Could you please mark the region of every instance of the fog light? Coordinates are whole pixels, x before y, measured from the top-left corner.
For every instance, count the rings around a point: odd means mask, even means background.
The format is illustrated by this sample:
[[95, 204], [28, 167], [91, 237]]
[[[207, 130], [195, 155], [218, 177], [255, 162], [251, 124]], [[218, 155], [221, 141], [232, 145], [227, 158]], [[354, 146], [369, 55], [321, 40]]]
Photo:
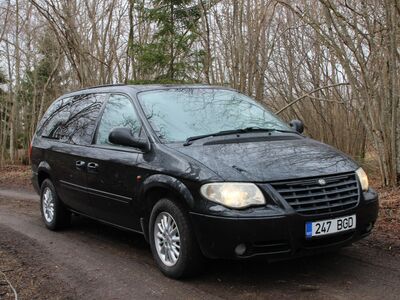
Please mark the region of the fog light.
[[239, 256], [243, 255], [246, 251], [246, 245], [244, 244], [240, 244], [238, 245], [237, 245], [235, 249], [235, 253]]

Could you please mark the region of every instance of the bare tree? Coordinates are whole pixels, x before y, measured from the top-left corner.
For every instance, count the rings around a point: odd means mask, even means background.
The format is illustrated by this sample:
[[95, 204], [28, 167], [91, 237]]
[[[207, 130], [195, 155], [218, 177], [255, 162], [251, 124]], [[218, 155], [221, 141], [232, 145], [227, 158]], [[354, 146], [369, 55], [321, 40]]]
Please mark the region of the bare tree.
[[[214, 84], [229, 85], [265, 103], [287, 120], [297, 118], [305, 120], [307, 135], [333, 145], [362, 161], [371, 147], [379, 164], [382, 183], [395, 186], [400, 169], [399, 80], [399, 22], [400, 6], [398, 1], [354, 0], [301, 0], [296, 2], [283, 0], [193, 0], [192, 13], [198, 29], [189, 46], [197, 56], [186, 61], [185, 78]], [[0, 162], [18, 160], [17, 150], [27, 148], [38, 121], [52, 100], [65, 91], [80, 87], [106, 83], [152, 80], [166, 71], [154, 63], [149, 69], [136, 49], [148, 47], [158, 39], [158, 22], [148, 16], [147, 8], [155, 8], [147, 0], [106, 0], [101, 2], [92, 0], [20, 0], [0, 2], [0, 15], [4, 23], [0, 28], [0, 56], [6, 84], [0, 93], [0, 130], [1, 152]], [[175, 47], [172, 51], [173, 63], [182, 58]]]

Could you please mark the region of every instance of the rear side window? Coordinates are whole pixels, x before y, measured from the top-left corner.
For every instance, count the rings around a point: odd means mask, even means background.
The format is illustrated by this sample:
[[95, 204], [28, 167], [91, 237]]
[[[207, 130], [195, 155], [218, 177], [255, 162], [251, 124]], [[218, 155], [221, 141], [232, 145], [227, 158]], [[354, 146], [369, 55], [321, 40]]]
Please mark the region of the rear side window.
[[108, 101], [105, 107], [99, 126], [96, 139], [96, 144], [105, 145], [113, 145], [109, 141], [108, 137], [111, 131], [115, 128], [130, 128], [133, 134], [139, 136], [141, 129], [141, 124], [137, 116], [133, 106], [129, 98], [121, 95], [112, 95]]
[[48, 138], [58, 139], [59, 138], [58, 134], [69, 117], [69, 106], [72, 98], [63, 98], [56, 101], [51, 105], [43, 116], [41, 121], [38, 126], [37, 135]]
[[102, 106], [106, 98], [106, 94], [85, 94], [56, 101], [47, 111], [42, 120], [42, 124], [39, 125], [38, 135], [44, 137], [58, 140], [62, 142], [73, 144], [83, 145], [91, 143], [97, 120]]
[[87, 94], [85, 95], [81, 95], [73, 98], [69, 107], [69, 117], [63, 127], [63, 129], [59, 136], [60, 140], [67, 143], [80, 145], [91, 144], [93, 135], [96, 125], [96, 121], [99, 115], [102, 106], [106, 98], [106, 94]]

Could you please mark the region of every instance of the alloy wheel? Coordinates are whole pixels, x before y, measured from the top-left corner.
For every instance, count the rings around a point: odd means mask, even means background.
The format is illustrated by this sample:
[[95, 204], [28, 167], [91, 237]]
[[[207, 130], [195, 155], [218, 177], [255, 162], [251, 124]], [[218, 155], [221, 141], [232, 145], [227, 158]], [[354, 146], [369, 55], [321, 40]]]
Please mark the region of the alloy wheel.
[[161, 212], [157, 217], [154, 226], [154, 241], [158, 256], [165, 265], [170, 267], [175, 265], [179, 258], [181, 251], [180, 235], [178, 227], [176, 222], [170, 214], [166, 212]]
[[42, 204], [43, 213], [45, 220], [49, 223], [51, 223], [53, 221], [55, 213], [55, 205], [53, 193], [49, 187], [46, 187], [43, 193], [43, 197]]

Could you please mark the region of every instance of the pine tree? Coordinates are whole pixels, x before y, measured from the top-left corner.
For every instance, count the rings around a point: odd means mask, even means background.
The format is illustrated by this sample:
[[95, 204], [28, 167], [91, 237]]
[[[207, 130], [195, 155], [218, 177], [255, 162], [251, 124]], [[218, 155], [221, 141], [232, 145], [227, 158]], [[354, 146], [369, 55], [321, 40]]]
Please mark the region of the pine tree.
[[160, 82], [171, 82], [184, 81], [190, 79], [190, 74], [199, 59], [201, 53], [191, 47], [198, 37], [198, 28], [197, 24], [200, 17], [200, 13], [199, 6], [195, 4], [192, 0], [156, 0], [151, 8], [142, 5], [135, 8], [145, 10], [143, 15], [146, 20], [154, 23], [156, 27], [152, 42], [147, 44], [132, 44], [132, 54], [136, 61], [136, 67], [138, 67], [138, 73], [140, 77], [135, 79], [146, 80], [153, 79]]

